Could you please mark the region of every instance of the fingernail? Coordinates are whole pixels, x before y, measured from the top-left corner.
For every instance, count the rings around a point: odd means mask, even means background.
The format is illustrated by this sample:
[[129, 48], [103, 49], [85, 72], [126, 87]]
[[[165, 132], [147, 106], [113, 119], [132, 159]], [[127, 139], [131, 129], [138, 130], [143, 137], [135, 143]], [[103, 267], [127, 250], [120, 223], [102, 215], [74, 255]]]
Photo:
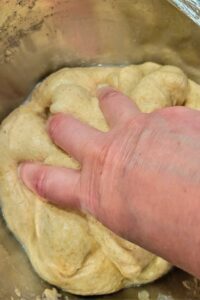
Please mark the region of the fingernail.
[[108, 86], [109, 87], [102, 88], [97, 90], [97, 96], [99, 99], [100, 100], [105, 98], [106, 99], [111, 95], [114, 93], [118, 93], [118, 92], [115, 88]]
[[97, 84], [97, 89], [105, 88], [106, 87], [110, 87], [108, 84], [104, 83], [101, 83]]
[[36, 187], [37, 185], [39, 164], [38, 163], [24, 162], [26, 163], [21, 163], [18, 168], [18, 173], [23, 182], [31, 191], [36, 192]]
[[106, 84], [101, 84], [97, 85], [97, 88], [96, 93], [97, 97], [101, 97], [105, 95], [103, 94], [107, 94], [108, 92], [113, 90], [113, 87], [110, 86]]

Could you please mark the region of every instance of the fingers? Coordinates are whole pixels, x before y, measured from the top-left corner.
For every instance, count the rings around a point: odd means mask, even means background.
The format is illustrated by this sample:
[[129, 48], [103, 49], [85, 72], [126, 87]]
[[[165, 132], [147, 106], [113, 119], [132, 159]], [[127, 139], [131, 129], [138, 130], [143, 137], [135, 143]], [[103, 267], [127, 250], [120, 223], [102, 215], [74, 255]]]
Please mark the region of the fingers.
[[82, 162], [84, 157], [88, 154], [92, 152], [96, 148], [100, 141], [102, 133], [86, 124], [83, 123], [76, 119], [71, 116], [60, 113], [50, 118], [48, 125], [48, 131], [51, 137], [55, 143], [57, 145], [80, 162]]
[[80, 176], [79, 171], [64, 168], [60, 167], [55, 167], [44, 165], [37, 163], [26, 162], [21, 164], [19, 170], [19, 174], [24, 183], [30, 190], [53, 203], [54, 204], [61, 207], [66, 207], [74, 209], [80, 209], [80, 204], [78, 196], [80, 192], [79, 190]]
[[[101, 143], [101, 142], [104, 137], [103, 133], [93, 128], [88, 125], [83, 123], [76, 119], [71, 116], [65, 114], [59, 113], [50, 118], [48, 124], [48, 131], [51, 137], [55, 143], [57, 145], [70, 155], [80, 162], [82, 163], [85, 156], [89, 154], [94, 153]], [[100, 106], [110, 126], [113, 126], [118, 123], [128, 120], [133, 117], [140, 112], [134, 103], [126, 96], [110, 87], [98, 89], [98, 95], [100, 103]]]
[[136, 105], [127, 96], [116, 90], [110, 87], [104, 87], [97, 90], [97, 95], [99, 99], [99, 101], [100, 107], [105, 116], [108, 123], [111, 127], [115, 126], [118, 123], [128, 120], [132, 118], [140, 112]]

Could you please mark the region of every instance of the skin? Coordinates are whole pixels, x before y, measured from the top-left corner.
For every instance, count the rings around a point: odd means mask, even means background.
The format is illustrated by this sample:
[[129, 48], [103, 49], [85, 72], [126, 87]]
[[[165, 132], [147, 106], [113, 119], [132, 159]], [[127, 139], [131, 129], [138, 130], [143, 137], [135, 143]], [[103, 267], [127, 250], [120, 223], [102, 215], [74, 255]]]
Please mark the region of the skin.
[[20, 167], [20, 176], [28, 188], [41, 196], [44, 201], [48, 201], [63, 208], [70, 208], [89, 212], [110, 229], [124, 238], [129, 240], [162, 257], [174, 264], [198, 277], [200, 277], [200, 181], [200, 112], [183, 107], [164, 108], [148, 114], [143, 113], [123, 94], [109, 87], [104, 87], [97, 91], [100, 107], [110, 127], [110, 131], [106, 133], [101, 132], [77, 120], [70, 115], [56, 114], [48, 122], [48, 132], [53, 142], [80, 162], [81, 170], [75, 170], [44, 165], [37, 162], [24, 162]]

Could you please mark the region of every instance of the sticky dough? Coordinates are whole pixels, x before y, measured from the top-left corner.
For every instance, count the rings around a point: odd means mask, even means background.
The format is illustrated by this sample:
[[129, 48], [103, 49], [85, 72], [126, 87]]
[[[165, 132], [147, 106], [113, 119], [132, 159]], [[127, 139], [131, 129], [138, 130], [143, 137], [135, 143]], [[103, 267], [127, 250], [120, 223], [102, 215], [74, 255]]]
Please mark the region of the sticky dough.
[[151, 282], [166, 273], [172, 267], [168, 262], [115, 235], [92, 217], [79, 212], [60, 209], [44, 202], [25, 187], [18, 177], [17, 168], [19, 162], [26, 160], [36, 160], [52, 165], [79, 168], [78, 163], [53, 144], [46, 132], [45, 125], [48, 115], [60, 112], [69, 113], [103, 131], [107, 131], [108, 127], [99, 107], [96, 95], [96, 88], [98, 84], [108, 84], [118, 89], [133, 99], [143, 112], [149, 112], [162, 107], [177, 105], [186, 105], [196, 109], [200, 109], [200, 86], [190, 80], [186, 76], [179, 68], [171, 66], [163, 66], [153, 63], [147, 63], [137, 66], [113, 67], [65, 68], [51, 75], [36, 87], [30, 97], [30, 101], [16, 109], [3, 121], [0, 131], [0, 202], [4, 217], [9, 228], [24, 247], [29, 258], [36, 272], [46, 281], [74, 294], [89, 295], [111, 293], [125, 287]]

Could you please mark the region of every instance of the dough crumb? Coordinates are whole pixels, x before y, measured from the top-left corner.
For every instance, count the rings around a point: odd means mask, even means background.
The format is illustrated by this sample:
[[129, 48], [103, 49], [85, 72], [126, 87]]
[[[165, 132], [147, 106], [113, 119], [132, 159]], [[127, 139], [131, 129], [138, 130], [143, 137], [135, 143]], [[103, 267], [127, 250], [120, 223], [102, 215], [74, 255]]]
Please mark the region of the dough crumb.
[[54, 288], [52, 289], [45, 289], [43, 293], [42, 298], [41, 300], [58, 300], [60, 299], [62, 295], [58, 293], [58, 291]]
[[183, 285], [186, 289], [191, 290], [191, 286], [189, 281], [186, 280], [182, 282]]
[[193, 277], [193, 278], [188, 280], [184, 280], [182, 283], [183, 285], [187, 290], [188, 295], [192, 297], [196, 297], [199, 298], [200, 296], [200, 280], [196, 279], [198, 278]]
[[148, 291], [144, 290], [140, 291], [138, 293], [138, 299], [141, 300], [150, 300], [150, 295]]
[[11, 50], [7, 49], [5, 53], [6, 56], [10, 56], [12, 54]]
[[19, 289], [17, 288], [15, 288], [15, 292], [16, 296], [21, 297], [21, 293]]

